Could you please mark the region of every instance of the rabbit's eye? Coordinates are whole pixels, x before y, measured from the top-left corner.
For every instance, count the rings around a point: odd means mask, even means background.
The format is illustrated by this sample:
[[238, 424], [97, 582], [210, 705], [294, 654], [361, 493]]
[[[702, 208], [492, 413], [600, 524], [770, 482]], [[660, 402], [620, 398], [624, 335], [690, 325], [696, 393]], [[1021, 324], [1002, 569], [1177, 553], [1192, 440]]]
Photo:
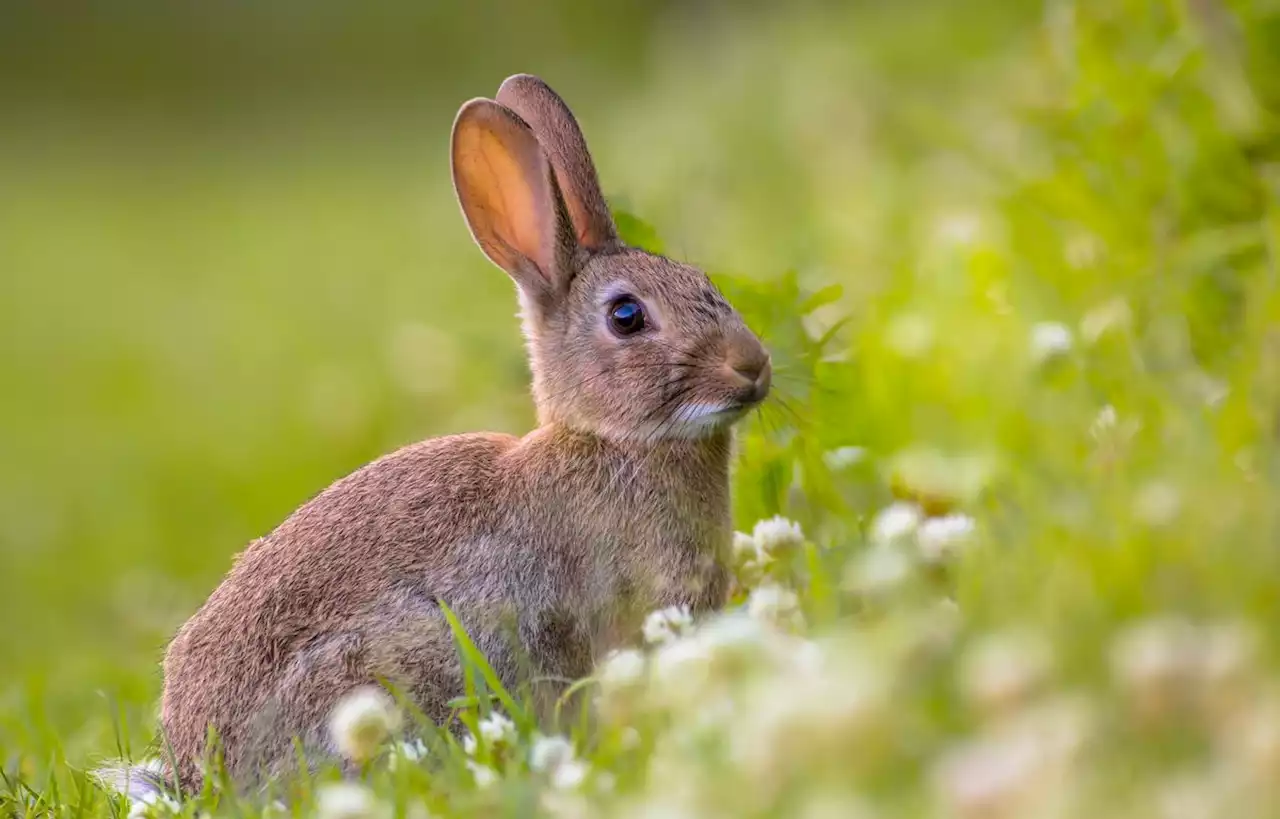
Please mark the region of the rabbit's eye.
[[645, 327], [645, 315], [643, 307], [634, 299], [630, 297], [622, 297], [612, 303], [608, 316], [608, 320], [611, 329], [617, 336], [629, 336], [639, 332]]

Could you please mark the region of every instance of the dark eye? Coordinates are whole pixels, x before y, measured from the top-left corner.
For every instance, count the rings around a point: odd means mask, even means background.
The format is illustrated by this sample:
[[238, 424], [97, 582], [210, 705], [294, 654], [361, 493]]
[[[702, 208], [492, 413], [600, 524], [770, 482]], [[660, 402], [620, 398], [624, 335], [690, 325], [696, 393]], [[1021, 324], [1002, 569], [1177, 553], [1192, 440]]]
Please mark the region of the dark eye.
[[622, 297], [613, 302], [609, 310], [608, 319], [611, 330], [618, 336], [629, 336], [639, 332], [645, 327], [645, 315], [643, 307], [634, 299], [630, 297]]

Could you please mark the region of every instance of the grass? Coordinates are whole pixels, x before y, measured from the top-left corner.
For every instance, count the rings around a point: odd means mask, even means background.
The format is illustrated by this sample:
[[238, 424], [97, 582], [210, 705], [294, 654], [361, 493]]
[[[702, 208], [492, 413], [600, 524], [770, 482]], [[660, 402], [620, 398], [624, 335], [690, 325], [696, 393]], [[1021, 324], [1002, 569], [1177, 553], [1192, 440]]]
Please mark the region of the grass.
[[[391, 743], [370, 765], [353, 811], [409, 815], [968, 816], [1271, 816], [1280, 767], [1276, 518], [1280, 289], [1280, 10], [1275, 4], [1126, 2], [745, 11], [720, 19], [713, 39], [686, 16], [655, 41], [647, 75], [621, 100], [581, 111], [605, 181], [634, 240], [706, 266], [776, 355], [777, 399], [742, 427], [734, 476], [742, 587], [729, 614], [620, 660], [577, 688], [600, 708], [591, 722], [569, 701], [562, 715], [584, 782], [562, 789], [521, 708], [466, 650], [476, 675], [458, 717], [486, 738], [472, 751], [428, 731], [426, 757], [410, 761]], [[422, 132], [440, 148], [448, 117], [431, 115], [384, 138], [330, 133], [241, 152], [128, 133], [110, 162], [67, 143], [7, 135], [0, 240], [15, 276], [0, 278], [0, 374], [12, 389], [0, 419], [14, 434], [0, 438], [0, 560], [4, 560], [0, 682], [0, 814], [103, 817], [124, 811], [84, 778], [94, 760], [138, 752], [152, 738], [162, 644], [224, 572], [230, 553], [328, 482], [398, 443], [469, 428], [519, 432], [533, 422], [509, 285], [468, 243], [440, 169], [423, 170]], [[291, 813], [337, 812], [331, 771], [298, 783]], [[183, 814], [256, 815], [264, 806], [211, 792], [182, 806]], [[515, 733], [487, 716], [496, 692]], [[797, 522], [803, 538], [780, 534], [775, 514]], [[760, 547], [774, 558], [766, 567], [746, 561]], [[474, 765], [493, 771], [494, 784], [480, 787]]]

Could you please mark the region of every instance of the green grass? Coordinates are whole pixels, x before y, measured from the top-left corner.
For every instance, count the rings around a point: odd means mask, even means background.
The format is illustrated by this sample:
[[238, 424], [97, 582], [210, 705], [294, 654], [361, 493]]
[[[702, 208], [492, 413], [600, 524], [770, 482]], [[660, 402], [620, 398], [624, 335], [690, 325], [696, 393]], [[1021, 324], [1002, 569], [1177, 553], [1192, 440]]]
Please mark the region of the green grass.
[[[778, 399], [741, 429], [733, 511], [742, 532], [779, 513], [801, 525], [805, 541], [777, 547], [768, 581], [795, 592], [804, 623], [736, 614], [648, 653], [645, 683], [584, 681], [561, 714], [587, 778], [574, 790], [530, 768], [531, 725], [505, 691], [496, 706], [516, 719], [519, 735], [466, 750], [432, 734], [424, 760], [369, 763], [368, 797], [408, 815], [524, 815], [851, 816], [1034, 816], [1047, 804], [1071, 816], [1267, 816], [1280, 804], [1280, 682], [1275, 673], [1280, 574], [1276, 512], [1280, 410], [1280, 8], [1274, 3], [1081, 2], [1040, 5], [976, 3], [733, 12], [706, 24], [672, 11], [617, 97], [573, 95], [608, 189], [631, 237], [706, 266], [776, 355]], [[232, 131], [197, 139], [177, 126], [93, 134], [30, 126], [4, 134], [0, 162], [0, 381], [0, 710], [0, 815], [107, 816], [123, 810], [84, 779], [95, 760], [141, 751], [152, 738], [162, 645], [216, 583], [233, 553], [330, 481], [394, 446], [429, 435], [485, 428], [519, 433], [533, 423], [510, 283], [471, 246], [448, 188], [443, 146], [455, 104], [486, 89], [466, 88], [437, 110], [378, 115], [385, 128], [317, 127], [256, 139]], [[883, 543], [884, 510], [908, 501], [971, 518], [974, 531], [932, 562], [928, 529]], [[476, 674], [458, 717], [474, 728], [496, 693], [480, 658], [464, 651]], [[211, 793], [183, 805], [184, 814], [253, 815], [264, 807]], [[328, 772], [294, 785], [293, 813], [308, 814]], [[498, 781], [479, 788], [467, 762], [491, 766]], [[741, 568], [745, 588], [764, 583], [759, 569]], [[585, 698], [601, 705], [593, 723], [578, 708]]]

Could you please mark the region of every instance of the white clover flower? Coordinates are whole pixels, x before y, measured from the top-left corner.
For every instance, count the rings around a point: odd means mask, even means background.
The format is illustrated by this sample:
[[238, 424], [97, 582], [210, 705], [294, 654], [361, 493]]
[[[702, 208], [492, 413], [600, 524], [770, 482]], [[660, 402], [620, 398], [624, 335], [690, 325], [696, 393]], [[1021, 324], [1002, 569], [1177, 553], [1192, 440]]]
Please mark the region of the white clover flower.
[[831, 471], [840, 471], [863, 461], [866, 456], [866, 448], [857, 446], [842, 446], [826, 452], [822, 456], [825, 464]]
[[944, 562], [949, 559], [958, 548], [970, 539], [976, 527], [974, 520], [969, 516], [957, 512], [940, 517], [926, 519], [919, 524], [916, 534], [917, 542], [922, 559], [928, 563], [935, 564]]
[[767, 583], [752, 590], [747, 600], [747, 611], [751, 617], [775, 624], [802, 627], [804, 620], [797, 595], [792, 591], [776, 584]]
[[547, 772], [575, 758], [575, 752], [573, 744], [565, 737], [557, 735], [555, 736], [538, 736], [534, 741], [530, 750], [530, 767], [536, 772]]
[[758, 540], [752, 535], [735, 531], [732, 547], [733, 564], [737, 567], [739, 578], [746, 584], [750, 584], [766, 573], [773, 557], [762, 548]]
[[715, 652], [724, 651], [732, 651], [745, 648], [751, 650], [760, 648], [768, 637], [767, 629], [760, 621], [740, 612], [721, 612], [707, 620], [696, 632], [697, 642], [707, 649]]
[[409, 742], [401, 742], [397, 747], [399, 755], [409, 761], [419, 761], [425, 758], [428, 753], [428, 748], [422, 739], [415, 739]]
[[732, 543], [732, 553], [736, 562], [741, 562], [747, 560], [756, 558], [761, 554], [756, 539], [750, 534], [739, 532], [734, 532]]
[[651, 679], [654, 684], [653, 689], [659, 696], [674, 702], [683, 702], [696, 697], [709, 677], [711, 657], [706, 645], [700, 640], [686, 637], [662, 643], [653, 655], [650, 667]]
[[895, 543], [913, 534], [923, 519], [923, 512], [916, 504], [904, 502], [895, 502], [878, 513], [871, 523], [870, 538], [872, 543], [885, 545]]
[[[778, 672], [816, 672], [822, 669], [825, 657], [823, 648], [813, 641], [797, 637], [778, 628], [775, 621], [756, 616], [743, 609], [721, 614], [707, 621], [697, 632], [697, 640], [707, 653], [717, 673], [736, 679], [753, 672], [764, 664]], [[796, 610], [796, 623], [803, 624], [802, 614]]]
[[472, 776], [477, 787], [483, 789], [490, 787], [497, 782], [499, 777], [497, 772], [491, 767], [472, 761], [468, 761], [466, 765]]
[[180, 803], [170, 795], [157, 792], [149, 792], [129, 801], [128, 819], [147, 819], [147, 817], [155, 817], [175, 815], [179, 814], [182, 809]]
[[680, 605], [651, 612], [647, 617], [643, 625], [643, 635], [646, 642], [652, 645], [657, 645], [669, 642], [688, 632], [692, 626], [692, 617], [688, 606]]
[[352, 691], [336, 704], [330, 718], [329, 727], [334, 744], [345, 759], [362, 762], [372, 758], [386, 741], [401, 726], [401, 715], [390, 696], [381, 688], [374, 686], [363, 686]]
[[394, 747], [394, 753], [390, 756], [388, 763], [390, 770], [396, 770], [402, 760], [409, 763], [418, 763], [428, 755], [428, 748], [424, 741], [418, 737], [410, 741], [404, 741], [397, 743]]
[[1073, 336], [1070, 329], [1061, 323], [1051, 322], [1041, 322], [1034, 325], [1032, 329], [1030, 346], [1032, 359], [1039, 364], [1069, 353], [1073, 345]]
[[374, 819], [385, 815], [386, 811], [371, 791], [362, 785], [352, 782], [329, 782], [319, 786], [316, 795], [316, 814], [319, 819]]
[[709, 659], [708, 649], [702, 641], [690, 638], [669, 641], [662, 645], [653, 656], [653, 669], [657, 679], [678, 680], [681, 674], [687, 670], [692, 670], [706, 663]]
[[989, 634], [979, 640], [966, 652], [959, 669], [961, 689], [968, 700], [980, 707], [992, 710], [1004, 709], [1022, 702], [1043, 684], [1052, 671], [1053, 659], [1050, 645], [1042, 637], [1024, 632]]
[[607, 693], [630, 687], [643, 679], [645, 668], [645, 657], [640, 651], [633, 649], [618, 649], [609, 653], [601, 663], [597, 676], [602, 687]]
[[760, 552], [770, 555], [788, 551], [800, 547], [804, 542], [804, 534], [799, 524], [781, 516], [775, 516], [769, 519], [758, 521], [754, 526], [752, 536]]
[[903, 585], [911, 578], [913, 565], [910, 559], [901, 549], [888, 545], [878, 545], [870, 548], [849, 564], [843, 579], [843, 585], [846, 590], [859, 594], [875, 596], [882, 596], [890, 594]]
[[478, 723], [479, 734], [488, 744], [509, 743], [515, 741], [517, 733], [514, 722], [504, 715], [496, 711], [492, 712]]
[[589, 772], [588, 766], [580, 760], [572, 759], [557, 766], [551, 773], [551, 785], [558, 790], [571, 790], [580, 787], [586, 779]]

